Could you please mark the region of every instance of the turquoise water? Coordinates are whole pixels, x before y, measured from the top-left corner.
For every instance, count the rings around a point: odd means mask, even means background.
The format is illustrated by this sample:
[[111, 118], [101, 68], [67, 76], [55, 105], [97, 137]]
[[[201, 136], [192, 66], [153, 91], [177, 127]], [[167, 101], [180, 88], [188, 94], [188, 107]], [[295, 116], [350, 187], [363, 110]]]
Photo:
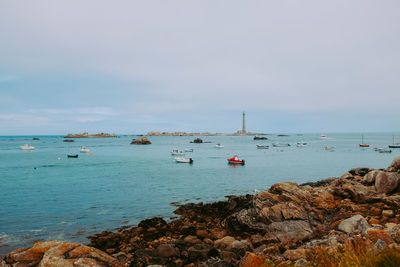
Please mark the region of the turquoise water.
[[[388, 166], [393, 158], [400, 155], [400, 150], [393, 150], [393, 154], [381, 154], [374, 151], [373, 146], [386, 146], [392, 142], [392, 133], [364, 134], [365, 142], [371, 144], [371, 148], [363, 149], [357, 147], [361, 140], [361, 134], [328, 134], [328, 139], [322, 140], [318, 134], [293, 135], [286, 137], [268, 135], [269, 141], [253, 141], [251, 136], [200, 137], [214, 143], [206, 144], [189, 144], [195, 137], [151, 137], [152, 145], [144, 146], [130, 145], [131, 137], [123, 135], [119, 138], [77, 139], [69, 145], [71, 152], [78, 153], [81, 146], [85, 146], [91, 149], [92, 155], [80, 153], [79, 158], [67, 158], [68, 145], [61, 136], [40, 136], [40, 141], [33, 141], [31, 136], [4, 136], [0, 138], [0, 253], [4, 254], [18, 247], [28, 246], [39, 240], [59, 239], [76, 242], [87, 242], [86, 236], [106, 230], [111, 230], [123, 226], [137, 224], [140, 220], [154, 216], [162, 216], [167, 219], [173, 216], [171, 202], [209, 202], [223, 199], [225, 195], [253, 193], [255, 189], [264, 190], [276, 182], [291, 181], [302, 183], [340, 175], [351, 168], [364, 166], [374, 168], [383, 168]], [[185, 155], [194, 159], [194, 165], [175, 163], [169, 152], [173, 149], [193, 148], [194, 152]], [[292, 147], [284, 148], [256, 149], [256, 144], [271, 144], [276, 141], [292, 143]], [[226, 159], [235, 154], [247, 161], [245, 166], [228, 166]], [[23, 151], [18, 148], [27, 142], [36, 147], [35, 151]], [[304, 148], [295, 147], [295, 143], [302, 140], [310, 143]], [[326, 145], [337, 147], [334, 152], [324, 151]], [[224, 145], [224, 149], [218, 149], [213, 146], [218, 142]]]

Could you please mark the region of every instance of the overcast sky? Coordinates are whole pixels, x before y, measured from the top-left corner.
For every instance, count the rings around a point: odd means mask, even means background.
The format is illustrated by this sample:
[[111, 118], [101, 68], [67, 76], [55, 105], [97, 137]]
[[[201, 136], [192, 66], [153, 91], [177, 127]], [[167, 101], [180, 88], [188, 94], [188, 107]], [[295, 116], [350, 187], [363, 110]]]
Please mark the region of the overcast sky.
[[176, 130], [191, 131], [233, 132], [241, 128], [241, 112], [246, 110], [248, 131], [277, 132], [343, 132], [400, 131], [400, 0], [369, 1], [365, 0], [305, 1], [234, 1], [230, 0], [190, 1], [107, 1], [91, 0], [57, 1], [29, 1], [1, 0], [0, 5], [0, 135], [19, 134], [61, 134], [85, 131], [93, 132], [144, 133], [151, 130], [171, 131]]

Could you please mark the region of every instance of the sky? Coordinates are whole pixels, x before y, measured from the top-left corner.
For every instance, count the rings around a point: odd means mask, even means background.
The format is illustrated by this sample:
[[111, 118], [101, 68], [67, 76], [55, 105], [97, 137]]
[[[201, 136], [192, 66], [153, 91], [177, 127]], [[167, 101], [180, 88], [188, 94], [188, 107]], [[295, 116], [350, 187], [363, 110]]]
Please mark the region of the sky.
[[247, 1], [225, 0], [179, 1], [171, 0], [125, 1], [81, 0], [37, 0], [33, 1], [1, 0], [0, 5], [0, 135], [61, 134], [87, 131], [91, 133], [106, 132], [122, 134], [145, 133], [149, 131], [234, 132], [241, 128], [241, 113], [246, 111], [247, 131], [272, 133], [343, 132], [400, 132], [400, 0], [339, 0], [331, 1], [311, 0]]

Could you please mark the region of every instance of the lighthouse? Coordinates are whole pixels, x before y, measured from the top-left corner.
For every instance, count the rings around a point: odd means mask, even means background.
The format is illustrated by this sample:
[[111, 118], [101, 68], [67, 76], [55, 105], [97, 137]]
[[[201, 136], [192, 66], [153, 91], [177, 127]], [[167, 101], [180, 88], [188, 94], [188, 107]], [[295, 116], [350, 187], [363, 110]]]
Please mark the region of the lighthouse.
[[243, 112], [242, 117], [242, 134], [245, 135], [246, 134], [245, 119], [245, 112]]

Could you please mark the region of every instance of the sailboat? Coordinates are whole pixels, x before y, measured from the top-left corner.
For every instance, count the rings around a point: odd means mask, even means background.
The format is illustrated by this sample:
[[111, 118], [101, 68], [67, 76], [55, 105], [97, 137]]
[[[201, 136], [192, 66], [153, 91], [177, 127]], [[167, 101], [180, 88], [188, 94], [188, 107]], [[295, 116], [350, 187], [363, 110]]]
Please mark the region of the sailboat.
[[394, 135], [392, 135], [393, 140], [391, 145], [388, 145], [389, 148], [400, 148], [400, 143], [395, 143], [394, 140]]
[[36, 147], [29, 145], [31, 144], [26, 144], [22, 146], [19, 147], [23, 150], [34, 150], [35, 148]]
[[361, 144], [358, 145], [361, 147], [369, 147], [369, 144], [365, 144], [364, 141], [364, 137], [362, 134], [362, 140]]
[[68, 152], [67, 157], [70, 158], [78, 158], [78, 154], [74, 154], [70, 153], [70, 147], [68, 143]]

